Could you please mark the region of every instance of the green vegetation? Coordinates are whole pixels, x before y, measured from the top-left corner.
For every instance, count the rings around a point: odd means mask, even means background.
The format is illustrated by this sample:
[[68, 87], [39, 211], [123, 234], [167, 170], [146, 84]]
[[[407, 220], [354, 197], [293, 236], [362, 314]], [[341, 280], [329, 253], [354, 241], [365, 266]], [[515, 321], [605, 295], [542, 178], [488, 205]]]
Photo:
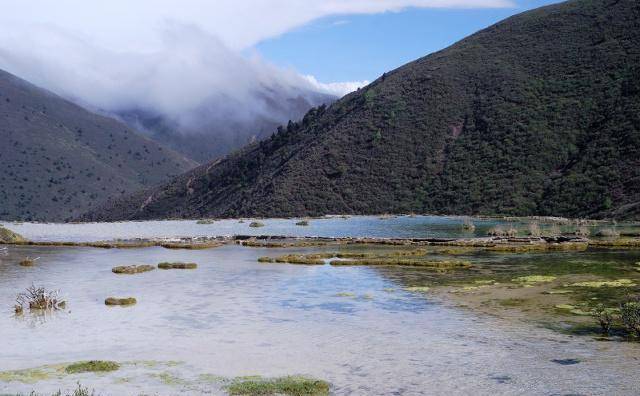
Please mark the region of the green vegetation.
[[255, 228], [264, 227], [265, 225], [264, 223], [256, 221], [254, 221], [249, 224], [249, 227]]
[[634, 300], [625, 302], [621, 304], [620, 313], [620, 317], [622, 322], [629, 333], [636, 337], [640, 337], [640, 299], [636, 299]]
[[113, 297], [109, 297], [105, 299], [105, 305], [112, 306], [129, 306], [134, 305], [138, 302], [137, 301], [134, 297], [121, 298]]
[[309, 221], [305, 220], [302, 220], [295, 223], [298, 226], [307, 226], [309, 225]]
[[109, 361], [93, 360], [89, 361], [78, 362], [68, 365], [65, 369], [66, 372], [70, 374], [78, 373], [91, 372], [109, 372], [117, 370], [121, 367], [117, 362]]
[[0, 243], [4, 244], [8, 244], [20, 242], [26, 242], [26, 239], [24, 238], [20, 235], [0, 225]]
[[329, 394], [330, 387], [327, 382], [322, 381], [299, 376], [289, 376], [272, 379], [252, 378], [239, 378], [235, 380], [226, 388], [230, 395], [246, 395], [250, 396], [267, 395], [307, 396], [323, 396]]
[[163, 262], [158, 264], [158, 268], [161, 269], [165, 270], [172, 269], [196, 269], [198, 264], [194, 263], [174, 262]]
[[112, 272], [116, 274], [136, 274], [151, 271], [155, 269], [155, 267], [150, 265], [133, 265], [129, 266], [119, 266], [112, 268]]

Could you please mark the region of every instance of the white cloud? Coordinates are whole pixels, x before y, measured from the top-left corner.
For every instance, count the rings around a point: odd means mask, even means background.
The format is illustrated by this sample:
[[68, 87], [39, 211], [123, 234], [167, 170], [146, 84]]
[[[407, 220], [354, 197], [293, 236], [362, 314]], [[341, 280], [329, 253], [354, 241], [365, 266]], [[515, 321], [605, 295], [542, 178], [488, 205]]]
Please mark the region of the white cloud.
[[340, 97], [352, 92], [369, 84], [371, 82], [366, 80], [361, 81], [345, 82], [321, 83], [315, 77], [311, 75], [306, 75], [305, 78], [316, 90], [334, 95]]
[[174, 118], [187, 117], [202, 108], [204, 102], [216, 97], [216, 112], [250, 113], [259, 102], [255, 100], [256, 90], [261, 87], [278, 87], [284, 89], [315, 89], [340, 95], [353, 90], [367, 82], [320, 83], [314, 78], [276, 67], [257, 57], [240, 55], [261, 41], [281, 34], [323, 16], [399, 11], [407, 7], [505, 7], [513, 5], [511, 0], [218, 0], [120, 0], [98, 1], [76, 0], [0, 0], [0, 68], [68, 97], [74, 98], [89, 105], [112, 111], [130, 107], [146, 108], [161, 112]]

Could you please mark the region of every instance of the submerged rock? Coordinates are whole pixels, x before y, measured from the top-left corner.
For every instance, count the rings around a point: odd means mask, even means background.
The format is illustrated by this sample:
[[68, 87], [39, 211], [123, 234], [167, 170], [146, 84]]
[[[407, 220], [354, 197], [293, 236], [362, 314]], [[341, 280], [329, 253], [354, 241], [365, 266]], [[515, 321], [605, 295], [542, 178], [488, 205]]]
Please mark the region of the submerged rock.
[[105, 305], [112, 306], [126, 306], [133, 305], [137, 303], [136, 299], [132, 297], [124, 298], [108, 297], [105, 301]]
[[176, 262], [172, 263], [168, 262], [163, 262], [158, 264], [158, 268], [166, 270], [171, 269], [196, 269], [198, 264], [194, 263], [190, 263]]
[[257, 228], [259, 227], [263, 227], [266, 225], [262, 223], [257, 221], [256, 221], [249, 223], [249, 227]]
[[112, 272], [118, 274], [136, 274], [150, 271], [155, 270], [155, 267], [151, 265], [133, 265], [129, 266], [119, 266], [112, 268]]

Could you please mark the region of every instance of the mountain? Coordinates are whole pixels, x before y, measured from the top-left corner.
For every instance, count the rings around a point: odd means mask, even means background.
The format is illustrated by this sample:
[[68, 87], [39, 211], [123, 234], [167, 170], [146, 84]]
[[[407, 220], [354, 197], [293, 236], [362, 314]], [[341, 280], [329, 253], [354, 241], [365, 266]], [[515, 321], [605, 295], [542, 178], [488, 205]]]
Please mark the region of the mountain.
[[521, 13], [476, 33], [450, 47], [417, 60], [384, 75], [370, 85], [328, 106], [311, 110], [300, 123], [292, 123], [268, 139], [189, 172], [164, 185], [110, 203], [82, 218], [103, 220], [252, 216], [297, 216], [336, 213], [406, 213], [544, 215], [596, 217], [640, 218], [640, 2], [633, 0], [574, 0]]
[[167, 180], [196, 166], [194, 162], [138, 134], [118, 121], [91, 113], [45, 90], [39, 88], [4, 71], [0, 71], [0, 194], [0, 219], [9, 220], [59, 221], [72, 218], [102, 203], [108, 197], [120, 196]]
[[[252, 92], [251, 107], [255, 110], [252, 114], [221, 110], [219, 104], [226, 99], [214, 96], [182, 116], [189, 121], [181, 121], [148, 109], [133, 109], [120, 111], [115, 114], [126, 123], [151, 138], [200, 163], [205, 163], [225, 155], [250, 143], [268, 136], [280, 125], [290, 120], [300, 120], [309, 109], [322, 104], [329, 104], [337, 100], [335, 96], [298, 87], [294, 89], [290, 87], [286, 89], [276, 86], [269, 87], [259, 86]], [[247, 109], [247, 105], [239, 103], [234, 107]]]

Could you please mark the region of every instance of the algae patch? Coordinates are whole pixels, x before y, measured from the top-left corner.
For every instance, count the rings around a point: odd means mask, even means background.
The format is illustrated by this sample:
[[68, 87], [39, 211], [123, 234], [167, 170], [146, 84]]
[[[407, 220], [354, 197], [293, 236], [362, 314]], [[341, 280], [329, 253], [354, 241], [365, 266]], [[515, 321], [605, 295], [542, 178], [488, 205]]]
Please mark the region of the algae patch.
[[597, 288], [606, 287], [631, 287], [636, 286], [635, 282], [629, 279], [617, 279], [619, 280], [605, 281], [589, 281], [573, 283], [568, 286], [579, 287]]
[[237, 378], [226, 388], [230, 395], [277, 395], [300, 396], [304, 395], [315, 396], [323, 396], [329, 394], [330, 386], [327, 382], [300, 376], [288, 376], [272, 379], [263, 379], [258, 377], [250, 378]]
[[528, 276], [524, 276], [512, 279], [512, 281], [522, 283], [528, 284], [535, 283], [542, 283], [551, 282], [558, 278], [556, 276], [538, 275], [530, 275]]
[[70, 374], [78, 373], [91, 372], [109, 372], [118, 370], [120, 366], [117, 362], [109, 361], [94, 360], [88, 361], [79, 362], [68, 365], [65, 369], [66, 372]]

